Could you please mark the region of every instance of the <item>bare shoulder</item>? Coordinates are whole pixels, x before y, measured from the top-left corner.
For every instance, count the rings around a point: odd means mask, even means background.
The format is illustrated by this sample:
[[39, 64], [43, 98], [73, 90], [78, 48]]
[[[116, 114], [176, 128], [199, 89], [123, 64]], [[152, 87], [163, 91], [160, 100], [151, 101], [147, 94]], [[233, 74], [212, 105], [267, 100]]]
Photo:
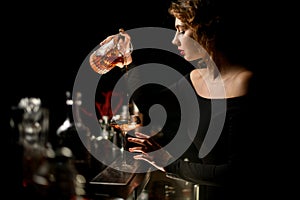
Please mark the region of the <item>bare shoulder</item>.
[[192, 81], [195, 80], [203, 79], [202, 78], [202, 74], [205, 73], [206, 69], [195, 69], [190, 72], [190, 77]]
[[242, 71], [237, 72], [235, 76], [234, 75], [233, 83], [235, 90], [237, 93], [238, 94], [234, 94], [238, 96], [248, 93], [248, 90], [251, 79], [253, 76], [253, 72], [249, 70], [245, 69], [240, 70]]
[[247, 85], [251, 79], [253, 75], [253, 72], [247, 69], [243, 69], [239, 71], [236, 75], [234, 79], [234, 82], [240, 84], [245, 84]]

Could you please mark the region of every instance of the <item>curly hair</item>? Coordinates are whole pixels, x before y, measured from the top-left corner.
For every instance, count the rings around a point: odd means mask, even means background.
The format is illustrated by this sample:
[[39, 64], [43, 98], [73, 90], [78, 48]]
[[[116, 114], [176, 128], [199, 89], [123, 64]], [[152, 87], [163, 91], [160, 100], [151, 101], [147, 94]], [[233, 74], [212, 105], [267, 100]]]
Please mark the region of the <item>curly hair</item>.
[[249, 11], [252, 15], [252, 10], [248, 11], [251, 7], [251, 1], [229, 0], [174, 0], [169, 7], [168, 11], [170, 15], [178, 19], [185, 24], [186, 27], [193, 31], [191, 37], [199, 43], [207, 52], [212, 59], [217, 63], [219, 57], [217, 54], [222, 53], [232, 63], [239, 64], [243, 63], [247, 64], [252, 58], [248, 56], [254, 51], [255, 45], [250, 41], [255, 41], [252, 28], [253, 24], [255, 21], [252, 16], [249, 20]]
[[200, 43], [207, 51], [212, 57], [215, 51], [215, 42], [216, 36], [220, 22], [221, 17], [215, 4], [213, 1], [205, 0], [179, 0], [176, 2], [172, 2], [168, 10], [170, 14], [184, 23], [188, 28], [192, 30], [192, 38]]

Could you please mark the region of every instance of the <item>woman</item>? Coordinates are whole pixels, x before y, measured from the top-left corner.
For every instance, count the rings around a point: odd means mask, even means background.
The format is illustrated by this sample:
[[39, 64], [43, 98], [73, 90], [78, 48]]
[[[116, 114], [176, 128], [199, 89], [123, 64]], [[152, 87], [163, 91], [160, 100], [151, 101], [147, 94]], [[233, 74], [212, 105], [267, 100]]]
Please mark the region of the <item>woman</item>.
[[[201, 116], [200, 126], [191, 146], [182, 157], [169, 164], [173, 157], [169, 152], [165, 152], [159, 151], [159, 155], [151, 154], [147, 154], [161, 148], [161, 145], [156, 142], [154, 138], [142, 133], [136, 133], [136, 137], [129, 137], [128, 140], [137, 145], [129, 149], [130, 152], [142, 153], [135, 156], [135, 159], [139, 159], [147, 161], [158, 169], [167, 173], [175, 174], [181, 178], [199, 184], [199, 193], [200, 199], [232, 199], [236, 197], [239, 199], [245, 199], [245, 196], [239, 196], [242, 182], [240, 182], [243, 178], [240, 173], [244, 171], [242, 160], [245, 156], [246, 141], [248, 128], [247, 125], [249, 114], [250, 89], [249, 89], [253, 74], [252, 72], [238, 62], [232, 49], [226, 42], [228, 34], [225, 19], [221, 12], [220, 5], [215, 4], [211, 1], [203, 0], [178, 0], [178, 2], [173, 2], [169, 9], [169, 13], [175, 17], [175, 23], [176, 33], [172, 43], [178, 47], [178, 49], [185, 60], [198, 63], [199, 67], [191, 71], [187, 77], [191, 84], [198, 99]], [[211, 105], [212, 101], [222, 101], [226, 102], [226, 116], [223, 128], [220, 136], [217, 142], [209, 153], [202, 158], [198, 157], [200, 148], [207, 133], [207, 127], [211, 121], [204, 119], [211, 119]]]

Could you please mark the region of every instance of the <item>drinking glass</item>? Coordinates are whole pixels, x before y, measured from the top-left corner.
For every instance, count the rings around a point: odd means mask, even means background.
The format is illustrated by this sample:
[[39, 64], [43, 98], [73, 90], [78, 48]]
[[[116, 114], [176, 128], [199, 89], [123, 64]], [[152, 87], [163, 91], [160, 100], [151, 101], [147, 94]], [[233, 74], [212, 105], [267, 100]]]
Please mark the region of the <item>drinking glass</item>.
[[126, 152], [124, 152], [127, 148], [127, 141], [126, 137], [128, 132], [137, 128], [142, 124], [139, 123], [141, 123], [140, 119], [138, 115], [130, 115], [130, 117], [126, 119], [122, 118], [113, 118], [110, 123], [110, 126], [121, 131], [122, 141], [121, 151], [122, 153], [122, 161], [121, 170], [123, 170], [128, 171], [133, 169], [134, 167], [131, 165], [127, 163], [126, 156]]

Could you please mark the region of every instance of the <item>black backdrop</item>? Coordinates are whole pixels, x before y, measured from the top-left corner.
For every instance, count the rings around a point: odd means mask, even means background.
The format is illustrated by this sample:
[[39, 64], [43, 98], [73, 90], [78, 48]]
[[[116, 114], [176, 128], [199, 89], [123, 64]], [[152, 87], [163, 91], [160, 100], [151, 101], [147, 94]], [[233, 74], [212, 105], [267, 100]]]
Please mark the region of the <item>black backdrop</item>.
[[[174, 22], [167, 12], [170, 0], [152, 0], [150, 1], [105, 1], [91, 2], [87, 1], [63, 3], [54, 2], [32, 3], [24, 2], [18, 3], [14, 2], [6, 5], [7, 13], [2, 17], [3, 21], [2, 37], [3, 41], [2, 46], [4, 50], [3, 58], [1, 84], [2, 118], [1, 127], [5, 127], [2, 133], [4, 146], [11, 143], [6, 141], [11, 141], [11, 136], [9, 130], [9, 119], [11, 106], [16, 105], [22, 97], [37, 97], [41, 98], [43, 105], [49, 109], [51, 118], [50, 129], [52, 135], [66, 117], [65, 94], [67, 90], [71, 91], [77, 71], [85, 58], [98, 43], [108, 35], [116, 33], [121, 26], [127, 29], [152, 26], [157, 27], [174, 28]], [[248, 4], [242, 0], [243, 6], [247, 9], [233, 14], [242, 20], [246, 20], [249, 33], [248, 38], [259, 46], [255, 51], [253, 58], [257, 64], [255, 69], [259, 76], [259, 82], [267, 70], [263, 68], [267, 61], [265, 53], [269, 47], [268, 34], [271, 33], [267, 29], [268, 19], [272, 17], [272, 13], [266, 14], [260, 4]], [[10, 175], [14, 174], [15, 163], [11, 163], [9, 157], [11, 156], [10, 149], [5, 149], [3, 154], [8, 156], [7, 161], [4, 165], [8, 167]], [[267, 86], [261, 84], [258, 93], [263, 96]], [[244, 13], [243, 17], [238, 14]]]
[[[174, 29], [174, 19], [170, 17], [167, 10], [171, 0], [153, 0], [151, 1], [104, 1], [92, 2], [86, 1], [63, 3], [54, 2], [36, 3], [17, 3], [8, 4], [7, 8], [9, 12], [4, 17], [4, 43], [6, 43], [3, 71], [3, 76], [1, 83], [5, 110], [9, 111], [10, 107], [17, 104], [20, 99], [24, 97], [37, 97], [41, 98], [43, 105], [49, 108], [54, 118], [52, 122], [53, 127], [56, 127], [65, 117], [63, 109], [65, 108], [65, 92], [72, 89], [74, 80], [78, 69], [83, 61], [90, 52], [103, 39], [108, 35], [116, 33], [121, 26], [127, 29], [143, 27], [162, 27]], [[266, 18], [261, 12], [261, 7], [252, 3], [240, 2], [236, 0], [229, 0], [236, 3], [233, 6], [241, 5], [242, 9], [233, 9], [232, 15], [235, 19], [240, 18], [240, 23], [248, 32], [246, 38], [260, 45], [256, 51], [256, 55], [254, 59], [262, 59], [266, 41], [264, 29], [258, 31], [254, 28], [265, 23]]]
[[4, 186], [0, 191], [14, 191], [9, 193], [12, 198], [18, 195], [21, 161], [20, 154], [16, 146], [16, 142], [10, 128], [11, 108], [17, 105], [21, 98], [30, 97], [36, 97], [41, 99], [43, 107], [49, 109], [50, 115], [50, 137], [56, 134], [56, 129], [62, 124], [66, 117], [65, 93], [72, 90], [73, 84], [78, 70], [86, 57], [103, 39], [109, 35], [117, 33], [119, 28], [130, 29], [141, 27], [166, 27], [173, 26], [167, 11], [170, 1], [162, 1], [158, 0], [146, 1], [104, 1], [72, 1], [66, 2], [62, 1], [36, 2], [8, 2], [3, 8], [6, 12], [1, 14], [2, 51], [1, 94], [1, 121], [0, 126], [2, 149], [1, 161], [2, 165]]
[[8, 64], [5, 64], [5, 72], [3, 78], [9, 78], [6, 80], [1, 80], [5, 95], [3, 97], [4, 102], [7, 112], [10, 107], [17, 104], [22, 97], [36, 97], [41, 98], [43, 106], [49, 108], [54, 119], [51, 121], [54, 128], [65, 119], [65, 92], [72, 89], [75, 77], [80, 66], [86, 57], [106, 36], [117, 33], [120, 27], [127, 29], [142, 27], [166, 27], [173, 28], [173, 22], [167, 12], [170, 1], [104, 1], [92, 2], [84, 1], [77, 3], [54, 3], [52, 2], [40, 4], [26, 3], [20, 3], [16, 5], [11, 5], [10, 10], [12, 10], [6, 22], [7, 28], [5, 28], [6, 38], [8, 47], [6, 49]]

